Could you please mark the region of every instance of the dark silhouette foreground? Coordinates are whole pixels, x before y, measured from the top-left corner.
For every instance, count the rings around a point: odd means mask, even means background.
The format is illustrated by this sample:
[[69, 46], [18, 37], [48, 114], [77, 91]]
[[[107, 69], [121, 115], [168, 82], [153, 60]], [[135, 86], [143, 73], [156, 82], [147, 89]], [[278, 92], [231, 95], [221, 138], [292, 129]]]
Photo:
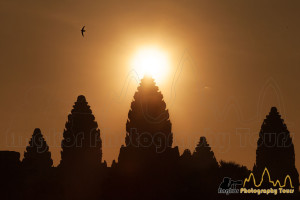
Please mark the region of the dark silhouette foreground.
[[[173, 139], [172, 126], [163, 96], [152, 78], [144, 78], [134, 96], [126, 125], [125, 145], [121, 147], [117, 163], [114, 159], [111, 167], [107, 167], [106, 162], [102, 160], [102, 143], [97, 122], [84, 96], [79, 96], [67, 120], [63, 134], [61, 161], [58, 167], [53, 167], [48, 145], [43, 137], [40, 129], [35, 129], [21, 163], [20, 154], [16, 152], [0, 151], [0, 186], [1, 190], [0, 196], [1, 200], [12, 199], [39, 199], [72, 200], [77, 199], [140, 200], [206, 199], [299, 199], [298, 189], [299, 185], [299, 177], [295, 164], [295, 156], [293, 143], [288, 131], [276, 108], [272, 108], [270, 113], [264, 121], [260, 130], [256, 156], [256, 162], [253, 169], [256, 179], [259, 180], [263, 170], [266, 166], [274, 178], [283, 183], [285, 175], [289, 174], [296, 193], [275, 196], [269, 195], [218, 194], [218, 189], [240, 188], [242, 182], [252, 173], [245, 167], [235, 163], [222, 161], [218, 162], [208, 142], [205, 137], [200, 137], [199, 142], [192, 153], [188, 148], [180, 155], [177, 147], [172, 147]], [[261, 185], [266, 188], [270, 187], [267, 182]], [[249, 180], [248, 188], [254, 187]], [[291, 188], [290, 184], [285, 188]]]

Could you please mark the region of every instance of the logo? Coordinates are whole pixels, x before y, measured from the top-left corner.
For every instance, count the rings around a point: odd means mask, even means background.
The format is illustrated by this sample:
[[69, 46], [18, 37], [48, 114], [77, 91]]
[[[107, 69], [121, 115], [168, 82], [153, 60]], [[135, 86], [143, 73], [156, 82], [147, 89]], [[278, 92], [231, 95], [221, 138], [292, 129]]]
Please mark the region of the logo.
[[[286, 175], [283, 184], [281, 184], [279, 180], [273, 181], [272, 182], [270, 174], [267, 168], [265, 168], [262, 174], [261, 179], [259, 183], [256, 183], [256, 180], [253, 173], [250, 174], [248, 178], [247, 177], [244, 181], [243, 187], [240, 189], [240, 193], [249, 194], [247, 193], [254, 194], [259, 194], [257, 195], [264, 194], [272, 194], [277, 195], [278, 193], [281, 194], [289, 194], [294, 193], [294, 187], [292, 184], [291, 177], [288, 175]], [[268, 179], [266, 181], [265, 177], [266, 178]]]
[[220, 185], [218, 191], [219, 194], [225, 194], [227, 195], [236, 193], [240, 193], [239, 189], [236, 188], [237, 185], [241, 185], [243, 184], [242, 180], [239, 180], [235, 181], [228, 177], [224, 177], [223, 180], [223, 181]]
[[[255, 194], [259, 195], [264, 194], [268, 195], [273, 194], [273, 195], [282, 194], [290, 194], [294, 193], [294, 186], [292, 185], [292, 181], [290, 176], [288, 175], [285, 176], [283, 183], [280, 183], [280, 180], [272, 181], [270, 173], [267, 168], [265, 168], [263, 172], [260, 181], [261, 182], [257, 182], [253, 173], [250, 174], [248, 178], [245, 178], [244, 182], [240, 180], [235, 181], [228, 177], [223, 178], [223, 180], [218, 189], [218, 193], [221, 194], [227, 194], [225, 195], [234, 194]], [[240, 185], [242, 185], [242, 187], [238, 188], [236, 187]]]

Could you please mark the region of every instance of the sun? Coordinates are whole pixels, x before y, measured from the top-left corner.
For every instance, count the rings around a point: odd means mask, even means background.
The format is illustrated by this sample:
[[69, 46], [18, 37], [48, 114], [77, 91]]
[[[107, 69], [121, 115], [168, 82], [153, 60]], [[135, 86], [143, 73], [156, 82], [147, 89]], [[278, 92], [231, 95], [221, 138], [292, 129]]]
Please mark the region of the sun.
[[132, 65], [133, 69], [134, 69], [139, 77], [139, 78], [143, 78], [145, 76], [149, 76], [153, 77], [156, 81], [161, 82], [166, 76], [169, 69], [169, 64], [167, 54], [161, 50], [157, 48], [149, 47], [145, 48], [143, 48], [137, 51], [134, 57], [133, 56]]

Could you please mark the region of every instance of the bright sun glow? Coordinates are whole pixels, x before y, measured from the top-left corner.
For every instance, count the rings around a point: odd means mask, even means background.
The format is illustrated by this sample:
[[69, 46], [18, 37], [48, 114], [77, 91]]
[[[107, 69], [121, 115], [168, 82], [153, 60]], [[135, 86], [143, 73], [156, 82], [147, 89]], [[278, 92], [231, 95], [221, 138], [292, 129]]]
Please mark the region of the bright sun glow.
[[159, 82], [163, 80], [167, 74], [167, 73], [169, 69], [169, 64], [168, 59], [166, 53], [155, 48], [146, 48], [139, 50], [134, 57], [133, 62], [132, 64], [139, 77], [139, 78], [143, 78], [145, 75], [152, 76], [155, 80]]

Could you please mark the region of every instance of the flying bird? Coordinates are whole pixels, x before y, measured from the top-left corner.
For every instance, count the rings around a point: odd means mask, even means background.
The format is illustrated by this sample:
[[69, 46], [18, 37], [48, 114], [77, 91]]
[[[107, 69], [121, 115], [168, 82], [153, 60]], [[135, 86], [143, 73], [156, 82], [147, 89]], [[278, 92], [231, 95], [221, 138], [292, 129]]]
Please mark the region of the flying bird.
[[81, 33], [84, 38], [84, 32], [86, 32], [85, 28], [84, 30], [85, 26], [83, 26], [81, 30]]

